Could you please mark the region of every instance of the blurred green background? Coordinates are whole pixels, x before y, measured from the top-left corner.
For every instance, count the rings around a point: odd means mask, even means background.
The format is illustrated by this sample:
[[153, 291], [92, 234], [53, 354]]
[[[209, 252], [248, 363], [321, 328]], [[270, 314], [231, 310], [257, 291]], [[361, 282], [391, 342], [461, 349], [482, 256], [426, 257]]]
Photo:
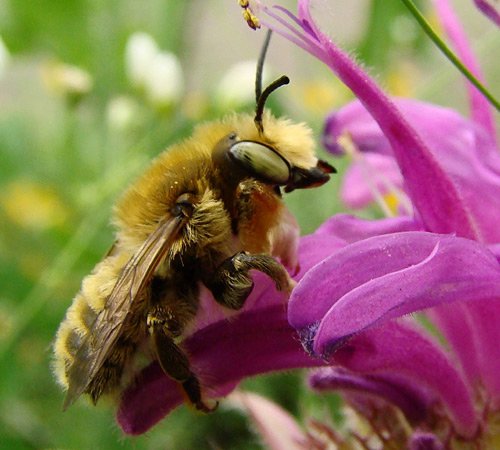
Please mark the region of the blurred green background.
[[[216, 414], [201, 416], [181, 407], [146, 435], [135, 438], [124, 437], [114, 422], [114, 408], [104, 402], [96, 408], [81, 399], [64, 414], [61, 410], [63, 395], [54, 381], [50, 368], [52, 340], [58, 325], [84, 277], [100, 259], [114, 239], [108, 222], [112, 205], [119, 194], [164, 147], [189, 134], [194, 123], [218, 117], [233, 109], [252, 110], [253, 82], [237, 81], [234, 91], [249, 91], [248, 99], [231, 98], [231, 87], [219, 85], [234, 63], [256, 59], [264, 35], [246, 28], [236, 1], [119, 0], [0, 0], [0, 35], [6, 49], [0, 53], [0, 449], [54, 448], [239, 449], [261, 448], [244, 415], [223, 405]], [[363, 62], [392, 93], [434, 100], [467, 112], [459, 74], [431, 46], [398, 1], [372, 2], [367, 0], [354, 2], [328, 1], [328, 30]], [[277, 36], [272, 41], [267, 67], [271, 78], [286, 72], [292, 80], [292, 86], [279, 90], [270, 103], [275, 112], [308, 122], [319, 136], [325, 113], [347, 102], [351, 95], [317, 62]], [[125, 58], [126, 46], [132, 33], [145, 31], [161, 50], [175, 53], [181, 64], [183, 87], [173, 99], [158, 101], [129, 79]], [[311, 416], [337, 418], [337, 396], [316, 396], [306, 389], [302, 373], [267, 375], [244, 383], [242, 388], [260, 392], [278, 402], [302, 421]], [[293, 193], [286, 199], [306, 234], [334, 212], [345, 210], [336, 196], [341, 175], [319, 190]], [[500, 78], [498, 58], [490, 58], [499, 37], [468, 1], [457, 2], [481, 61], [488, 61], [484, 70], [490, 83]], [[372, 209], [365, 215], [378, 215]]]

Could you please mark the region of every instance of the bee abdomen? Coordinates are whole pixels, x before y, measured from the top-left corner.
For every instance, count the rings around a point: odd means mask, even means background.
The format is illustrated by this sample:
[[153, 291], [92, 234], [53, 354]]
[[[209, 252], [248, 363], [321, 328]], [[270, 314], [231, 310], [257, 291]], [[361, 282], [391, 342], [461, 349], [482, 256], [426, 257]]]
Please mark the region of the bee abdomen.
[[72, 304], [68, 310], [64, 319], [59, 328], [54, 345], [54, 361], [53, 368], [58, 381], [66, 390], [73, 381], [68, 376], [69, 370], [77, 357], [81, 360], [86, 360], [93, 357], [92, 338], [92, 332], [94, 324], [99, 314], [103, 311], [105, 303], [112, 290], [120, 271], [128, 258], [124, 255], [119, 254], [115, 256], [109, 256], [96, 266], [92, 273], [83, 280], [81, 290], [75, 297]]
[[125, 366], [136, 348], [136, 342], [123, 339], [120, 339], [117, 343], [114, 350], [111, 354], [105, 361], [88, 387], [86, 391], [91, 397], [94, 404], [96, 404], [101, 395], [111, 390], [115, 387], [119, 387]]

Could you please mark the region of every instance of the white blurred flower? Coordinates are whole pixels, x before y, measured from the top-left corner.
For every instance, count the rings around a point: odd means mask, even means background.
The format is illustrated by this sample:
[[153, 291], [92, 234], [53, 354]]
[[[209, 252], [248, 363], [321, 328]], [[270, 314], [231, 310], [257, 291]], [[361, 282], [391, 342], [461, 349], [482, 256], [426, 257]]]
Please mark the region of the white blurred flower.
[[166, 52], [158, 52], [155, 56], [151, 63], [145, 79], [145, 91], [148, 98], [151, 102], [157, 106], [168, 106], [179, 101], [184, 89], [183, 74], [179, 60], [174, 54]]
[[0, 36], [0, 76], [2, 75], [9, 63], [10, 59], [10, 54], [2, 38]]
[[[224, 74], [216, 89], [216, 101], [222, 109], [233, 109], [247, 105], [255, 101], [255, 78], [257, 61], [243, 61], [235, 64]], [[263, 70], [263, 87], [265, 87], [267, 78], [267, 69]]]
[[125, 52], [125, 60], [126, 72], [129, 79], [134, 86], [140, 88], [144, 88], [146, 77], [150, 69], [153, 60], [159, 52], [158, 45], [151, 35], [143, 32], [136, 32], [130, 36], [127, 42]]
[[110, 100], [107, 106], [106, 117], [107, 115], [107, 121], [111, 129], [122, 131], [131, 127], [136, 119], [138, 114], [138, 105], [132, 98], [124, 96], [118, 96]]
[[161, 107], [168, 106], [178, 101], [182, 94], [184, 89], [182, 68], [178, 59], [174, 54], [168, 52], [160, 51], [156, 42], [148, 33], [138, 32], [132, 35], [127, 42], [125, 54], [127, 75], [133, 85], [137, 88], [143, 89], [149, 101], [155, 105]]
[[88, 93], [93, 88], [93, 81], [91, 75], [86, 71], [78, 67], [58, 62], [52, 62], [42, 66], [42, 77], [47, 87], [52, 91], [66, 96], [77, 97]]

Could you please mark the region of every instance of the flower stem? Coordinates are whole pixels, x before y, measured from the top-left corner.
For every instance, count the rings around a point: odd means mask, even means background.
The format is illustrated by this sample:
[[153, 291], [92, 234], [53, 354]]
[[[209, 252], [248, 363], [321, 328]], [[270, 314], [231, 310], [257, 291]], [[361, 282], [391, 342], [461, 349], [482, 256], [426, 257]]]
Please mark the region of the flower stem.
[[433, 29], [429, 23], [418, 9], [412, 0], [401, 0], [420, 25], [424, 31], [444, 55], [481, 93], [499, 112], [500, 110], [500, 103], [486, 88], [461, 62]]

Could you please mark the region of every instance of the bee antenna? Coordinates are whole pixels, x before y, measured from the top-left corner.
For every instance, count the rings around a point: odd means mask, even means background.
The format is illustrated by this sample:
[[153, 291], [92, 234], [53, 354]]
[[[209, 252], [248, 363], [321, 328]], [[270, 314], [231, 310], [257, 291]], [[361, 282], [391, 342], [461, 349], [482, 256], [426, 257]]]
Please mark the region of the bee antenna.
[[257, 104], [262, 93], [262, 84], [263, 68], [272, 33], [272, 30], [269, 29], [266, 34], [266, 36], [260, 52], [259, 58], [257, 64], [256, 72], [255, 87], [256, 102]]
[[259, 133], [263, 133], [263, 126], [262, 119], [265, 103], [270, 94], [282, 86], [289, 84], [290, 80], [287, 76], [284, 75], [279, 78], [270, 84], [262, 93], [257, 100], [256, 113], [254, 121]]

